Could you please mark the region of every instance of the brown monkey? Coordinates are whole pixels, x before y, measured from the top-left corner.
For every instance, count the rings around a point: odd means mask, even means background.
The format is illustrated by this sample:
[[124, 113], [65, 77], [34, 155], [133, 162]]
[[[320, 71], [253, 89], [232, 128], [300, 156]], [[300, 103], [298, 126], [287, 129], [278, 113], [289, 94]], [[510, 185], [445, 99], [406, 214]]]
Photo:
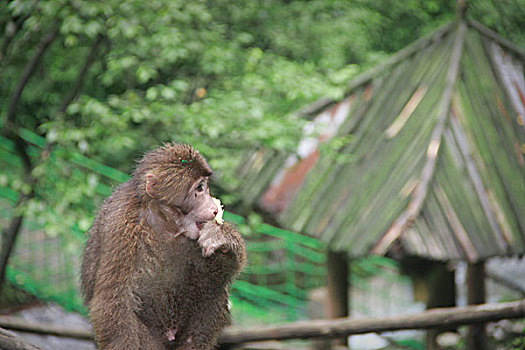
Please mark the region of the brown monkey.
[[[174, 344], [182, 348], [182, 339], [186, 348], [205, 349], [211, 348], [218, 327], [223, 325], [221, 319], [224, 306], [222, 300], [227, 297], [226, 288], [244, 260], [244, 246], [232, 243], [241, 238], [231, 226], [203, 230], [205, 223], [213, 219], [218, 211], [208, 191], [208, 180], [212, 172], [204, 158], [189, 145], [168, 144], [145, 155], [138, 165], [131, 179], [117, 188], [101, 207], [91, 228], [84, 252], [81, 272], [82, 288], [89, 309], [96, 340], [100, 349], [166, 349]], [[194, 313], [193, 319], [200, 317], [205, 320], [184, 340], [189, 320], [184, 315], [201, 309], [214, 310], [213, 322], [203, 322], [211, 318]], [[203, 283], [219, 283], [207, 288], [224, 290], [222, 295], [212, 298], [208, 294], [200, 299], [209, 305], [202, 306], [200, 302], [187, 303], [188, 291], [199, 295]], [[215, 268], [210, 266], [207, 271], [213, 275], [195, 282], [187, 273], [195, 266], [205, 266], [216, 261], [223, 262]], [[205, 343], [199, 327], [206, 333], [211, 334]], [[232, 252], [213, 252], [219, 246]], [[242, 246], [242, 254], [233, 254], [238, 246]], [[183, 311], [189, 304], [194, 310]], [[200, 241], [194, 241], [200, 237], [205, 232]], [[217, 240], [226, 243], [217, 244]]]

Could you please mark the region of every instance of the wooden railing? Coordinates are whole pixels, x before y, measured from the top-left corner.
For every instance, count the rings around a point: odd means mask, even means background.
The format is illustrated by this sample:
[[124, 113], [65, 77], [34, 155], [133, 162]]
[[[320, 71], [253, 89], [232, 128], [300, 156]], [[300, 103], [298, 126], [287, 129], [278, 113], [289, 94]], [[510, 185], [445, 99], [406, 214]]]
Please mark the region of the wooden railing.
[[[220, 340], [221, 344], [228, 346], [250, 342], [276, 340], [304, 339], [313, 338], [333, 338], [374, 332], [378, 333], [411, 329], [426, 329], [445, 326], [454, 326], [497, 321], [503, 319], [525, 318], [525, 298], [514, 302], [487, 304], [472, 306], [433, 309], [415, 314], [391, 317], [351, 319], [345, 318], [326, 320], [311, 320], [257, 327], [229, 327], [224, 330]], [[42, 323], [28, 322], [20, 318], [9, 316], [0, 316], [0, 327], [12, 330], [80, 339], [91, 340], [93, 336], [88, 329], [70, 328]]]

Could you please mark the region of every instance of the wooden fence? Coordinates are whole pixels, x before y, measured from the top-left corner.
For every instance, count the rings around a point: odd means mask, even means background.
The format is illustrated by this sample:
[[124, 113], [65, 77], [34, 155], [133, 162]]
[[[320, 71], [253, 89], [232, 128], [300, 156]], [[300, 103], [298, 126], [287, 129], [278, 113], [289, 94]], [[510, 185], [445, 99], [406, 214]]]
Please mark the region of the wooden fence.
[[[517, 301], [504, 303], [486, 304], [471, 306], [433, 309], [411, 315], [377, 318], [368, 318], [352, 319], [344, 318], [329, 320], [312, 320], [258, 327], [229, 327], [224, 330], [220, 340], [223, 345], [228, 346], [258, 341], [342, 337], [373, 332], [378, 333], [410, 329], [426, 329], [445, 326], [455, 326], [496, 321], [503, 319], [525, 318], [525, 299]], [[30, 323], [17, 317], [7, 316], [0, 316], [0, 327], [12, 330], [90, 340], [92, 336], [91, 331], [84, 329], [76, 329], [54, 326], [44, 323]], [[3, 335], [0, 331], [0, 339]]]

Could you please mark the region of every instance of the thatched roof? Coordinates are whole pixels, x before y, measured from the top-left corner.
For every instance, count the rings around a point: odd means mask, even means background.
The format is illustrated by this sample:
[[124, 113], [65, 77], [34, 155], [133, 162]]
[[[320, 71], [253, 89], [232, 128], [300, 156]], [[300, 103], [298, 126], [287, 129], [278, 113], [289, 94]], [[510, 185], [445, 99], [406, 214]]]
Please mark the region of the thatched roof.
[[[339, 101], [321, 99], [300, 113], [310, 120], [296, 154], [285, 155], [266, 150], [255, 153], [239, 170], [242, 183], [239, 190], [246, 204], [262, 207], [284, 228], [318, 237], [335, 250], [348, 252], [350, 256], [361, 256], [370, 253], [384, 254], [393, 249], [407, 254], [442, 260], [461, 259], [473, 262], [495, 256], [516, 255], [525, 253], [525, 81], [524, 77], [525, 53], [476, 22], [459, 22], [442, 28], [406, 48], [378, 67], [350, 82], [347, 96]], [[337, 140], [343, 145], [332, 153], [328, 140]], [[307, 135], [312, 128], [322, 131], [316, 136]]]

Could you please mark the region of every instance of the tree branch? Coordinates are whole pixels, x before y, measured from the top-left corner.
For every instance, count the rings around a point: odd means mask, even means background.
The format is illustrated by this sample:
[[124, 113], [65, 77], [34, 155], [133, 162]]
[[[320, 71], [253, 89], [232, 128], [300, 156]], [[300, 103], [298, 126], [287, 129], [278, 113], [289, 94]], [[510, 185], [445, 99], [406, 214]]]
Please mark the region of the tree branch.
[[20, 215], [13, 218], [8, 228], [3, 232], [2, 238], [2, 245], [0, 253], [0, 286], [2, 286], [5, 279], [6, 271], [6, 267], [13, 248], [15, 240], [22, 225], [23, 220], [23, 216]]
[[30, 14], [12, 20], [7, 23], [5, 32], [4, 39], [0, 48], [0, 62], [5, 58], [8, 48], [11, 42], [14, 37], [18, 32], [22, 26], [25, 21], [30, 17]]
[[93, 340], [92, 332], [88, 329], [79, 327], [75, 328], [70, 328], [62, 326], [50, 324], [48, 323], [28, 321], [19, 317], [13, 316], [0, 316], [0, 326], [7, 329], [38, 334], [50, 335], [83, 340]]
[[56, 38], [59, 32], [59, 26], [55, 24], [49, 33], [43, 37], [34, 52], [33, 56], [24, 69], [23, 73], [14, 90], [10, 96], [7, 109], [6, 127], [13, 129], [16, 115], [16, 110], [23, 91], [28, 82], [38, 65], [45, 52], [49, 46]]
[[104, 38], [104, 35], [98, 34], [94, 41], [79, 73], [74, 84], [73, 89], [69, 93], [64, 99], [59, 109], [59, 113], [64, 113], [69, 105], [76, 97], [80, 91], [85, 81], [86, 76], [88, 71], [94, 60], [97, 50]]
[[[19, 232], [22, 226], [23, 220], [23, 213], [14, 217], [6, 230], [3, 231], [2, 242], [0, 249], [0, 287], [2, 286], [5, 280], [6, 270], [7, 265]], [[14, 135], [13, 138], [16, 148], [22, 159], [22, 163], [24, 164], [24, 171], [26, 182], [30, 184], [31, 190], [29, 194], [21, 194], [15, 207], [18, 208], [29, 199], [33, 197], [34, 193], [34, 188], [36, 181], [31, 174], [33, 167], [31, 160], [25, 149], [25, 145], [22, 139], [16, 134], [9, 132]]]
[[[32, 57], [25, 67], [19, 80], [10, 96], [7, 109], [7, 116], [4, 125], [8, 137], [14, 141], [17, 151], [21, 157], [24, 168], [25, 179], [30, 184], [31, 188], [30, 193], [21, 195], [17, 203], [16, 208], [18, 208], [26, 201], [34, 195], [34, 187], [36, 182], [31, 173], [33, 169], [32, 163], [30, 158], [26, 151], [26, 147], [25, 143], [20, 137], [17, 132], [18, 128], [15, 121], [16, 117], [16, 110], [24, 89], [37, 67], [41, 59], [49, 46], [56, 38], [59, 32], [59, 25], [55, 24], [47, 35], [45, 35], [37, 46]], [[14, 217], [8, 227], [3, 233], [2, 245], [0, 251], [0, 287], [5, 279], [6, 268], [17, 237], [23, 222], [23, 213]]]

